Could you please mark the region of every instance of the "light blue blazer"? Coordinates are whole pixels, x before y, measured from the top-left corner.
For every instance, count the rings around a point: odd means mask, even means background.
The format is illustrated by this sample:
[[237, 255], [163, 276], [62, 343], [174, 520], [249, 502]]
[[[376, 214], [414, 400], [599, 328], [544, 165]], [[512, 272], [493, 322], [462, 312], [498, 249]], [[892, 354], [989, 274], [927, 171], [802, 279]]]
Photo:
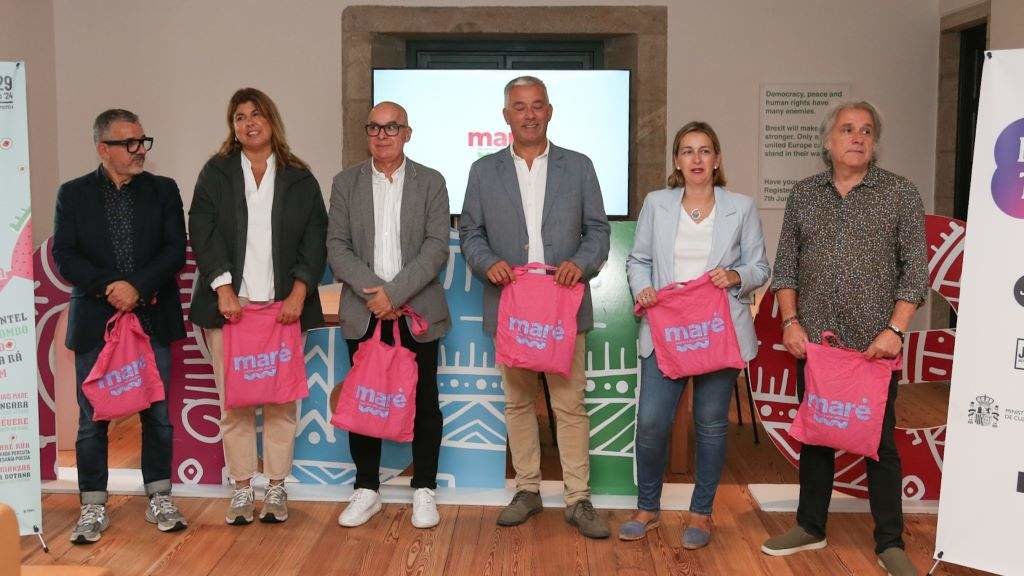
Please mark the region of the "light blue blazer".
[[[729, 290], [731, 315], [744, 362], [756, 357], [757, 340], [749, 307], [753, 300], [753, 292], [767, 282], [770, 274], [760, 219], [754, 201], [746, 196], [715, 187], [715, 217], [711, 249], [704, 272], [720, 267], [737, 271], [742, 282]], [[628, 281], [634, 300], [644, 288], [652, 287], [656, 290], [675, 282], [674, 262], [675, 240], [681, 211], [682, 187], [652, 191], [646, 196], [637, 224], [633, 248], [626, 261]], [[648, 357], [654, 349], [647, 318], [642, 316], [639, 339], [639, 352], [642, 357]]]

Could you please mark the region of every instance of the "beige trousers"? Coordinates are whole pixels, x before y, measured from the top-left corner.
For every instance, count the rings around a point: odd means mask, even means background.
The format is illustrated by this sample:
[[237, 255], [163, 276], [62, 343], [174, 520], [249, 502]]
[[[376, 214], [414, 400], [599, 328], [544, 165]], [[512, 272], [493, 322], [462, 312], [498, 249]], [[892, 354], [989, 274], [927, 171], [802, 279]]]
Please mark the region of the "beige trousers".
[[[585, 334], [578, 334], [576, 339], [571, 374], [568, 378], [558, 374], [546, 373], [557, 430], [557, 439], [563, 475], [565, 501], [569, 505], [590, 497], [589, 478], [589, 418], [584, 405], [584, 393], [586, 382], [584, 361], [585, 353]], [[539, 429], [534, 405], [540, 385], [539, 373], [529, 370], [502, 366], [506, 405], [505, 410], [508, 442], [516, 475], [516, 489], [539, 492], [541, 478]]]
[[[222, 444], [230, 478], [236, 482], [245, 482], [254, 476], [258, 470], [255, 407], [249, 407], [226, 410], [223, 403], [224, 393], [224, 366], [223, 333], [221, 329], [204, 329], [205, 340], [210, 351], [216, 385], [220, 395]], [[263, 472], [271, 481], [284, 480], [291, 472], [297, 426], [297, 402], [263, 406]]]

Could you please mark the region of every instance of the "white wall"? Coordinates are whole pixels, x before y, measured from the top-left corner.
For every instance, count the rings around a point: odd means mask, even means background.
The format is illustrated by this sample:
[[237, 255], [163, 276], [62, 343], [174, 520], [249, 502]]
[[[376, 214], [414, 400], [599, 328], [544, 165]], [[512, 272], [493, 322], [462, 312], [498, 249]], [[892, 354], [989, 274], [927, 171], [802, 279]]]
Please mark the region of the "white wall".
[[1024, 48], [1024, 1], [1018, 0], [992, 0], [991, 7], [989, 39], [990, 37], [990, 49], [1017, 49]]
[[[273, 97], [281, 108], [293, 149], [311, 164], [327, 196], [331, 176], [341, 168], [340, 52], [341, 12], [348, 3], [331, 0], [304, 0], [285, 3], [274, 0], [238, 0], [163, 2], [140, 0], [108, 0], [103, 3], [54, 0], [60, 167], [62, 181], [92, 169], [96, 163], [89, 137], [90, 120], [101, 110], [116, 105], [140, 112], [146, 131], [158, 139], [149, 161], [150, 169], [177, 178], [187, 207], [198, 170], [226, 133], [224, 106], [233, 89], [245, 85], [260, 87]], [[702, 118], [712, 123], [722, 136], [732, 188], [750, 194], [756, 186], [758, 110], [758, 89], [760, 82], [850, 82], [854, 96], [876, 101], [887, 120], [882, 164], [911, 178], [920, 188], [929, 209], [932, 203], [938, 57], [939, 2], [877, 0], [813, 2], [799, 0], [706, 2], [685, 0], [669, 2], [668, 135], [689, 119]], [[763, 215], [773, 253], [781, 220], [781, 211], [766, 211]], [[449, 5], [506, 5], [511, 2], [453, 2]], [[561, 1], [527, 1], [516, 5], [574, 4]], [[402, 5], [431, 5], [421, 1]], [[438, 114], [454, 113], [439, 107]]]

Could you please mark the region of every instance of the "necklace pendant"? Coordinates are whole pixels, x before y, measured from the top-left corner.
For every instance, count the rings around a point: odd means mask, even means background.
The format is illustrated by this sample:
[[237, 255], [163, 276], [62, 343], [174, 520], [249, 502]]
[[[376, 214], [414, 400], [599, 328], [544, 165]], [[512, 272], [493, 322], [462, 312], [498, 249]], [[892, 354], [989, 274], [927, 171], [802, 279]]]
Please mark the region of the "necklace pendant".
[[701, 212], [699, 208], [695, 208], [688, 213], [693, 221], [699, 221], [701, 218]]

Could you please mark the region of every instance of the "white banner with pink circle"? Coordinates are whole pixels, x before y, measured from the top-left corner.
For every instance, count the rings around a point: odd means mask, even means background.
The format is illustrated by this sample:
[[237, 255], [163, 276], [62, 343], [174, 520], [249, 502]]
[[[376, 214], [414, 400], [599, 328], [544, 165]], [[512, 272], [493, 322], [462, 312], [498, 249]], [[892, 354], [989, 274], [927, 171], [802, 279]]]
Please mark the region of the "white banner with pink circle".
[[34, 307], [28, 137], [24, 62], [0, 62], [0, 188], [3, 192], [3, 201], [0, 205], [0, 500], [15, 509], [21, 535], [41, 532], [42, 523], [39, 450], [41, 439], [39, 431]]
[[1024, 517], [1024, 258], [1021, 253], [1024, 241], [1024, 50], [986, 52], [985, 56], [976, 133], [969, 205], [970, 232], [966, 239], [947, 426], [935, 554], [936, 559], [1000, 574], [1022, 574], [1024, 550], [1020, 544]]

